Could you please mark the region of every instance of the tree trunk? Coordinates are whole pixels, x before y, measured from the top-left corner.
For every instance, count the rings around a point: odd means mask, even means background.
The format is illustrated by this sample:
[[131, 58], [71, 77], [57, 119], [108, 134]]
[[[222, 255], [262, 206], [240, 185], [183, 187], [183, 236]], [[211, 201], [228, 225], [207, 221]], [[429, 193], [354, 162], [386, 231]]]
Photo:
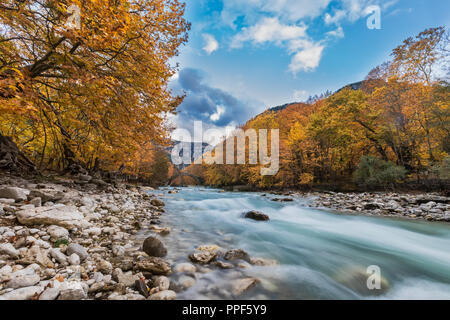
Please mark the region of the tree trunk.
[[11, 137], [4, 136], [0, 133], [0, 169], [8, 169], [13, 171], [30, 173], [33, 172], [38, 172], [34, 164], [21, 152], [17, 146], [13, 141]]

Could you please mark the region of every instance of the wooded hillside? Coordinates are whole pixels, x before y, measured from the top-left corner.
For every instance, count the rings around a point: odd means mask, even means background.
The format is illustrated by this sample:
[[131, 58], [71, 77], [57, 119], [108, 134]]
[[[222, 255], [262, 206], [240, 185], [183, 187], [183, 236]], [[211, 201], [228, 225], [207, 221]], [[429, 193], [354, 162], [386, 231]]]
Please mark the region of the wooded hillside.
[[435, 180], [437, 184], [449, 178], [450, 130], [450, 89], [448, 79], [449, 39], [445, 29], [441, 27], [426, 30], [415, 37], [406, 40], [392, 52], [392, 61], [374, 68], [358, 88], [347, 87], [334, 94], [302, 104], [297, 103], [267, 111], [246, 123], [242, 129], [280, 129], [280, 170], [276, 176], [260, 176], [260, 165], [203, 165], [202, 170], [192, 165], [188, 170], [203, 175], [209, 185], [221, 186], [228, 185], [250, 185], [261, 188], [278, 187], [305, 187], [321, 184], [330, 185], [355, 184], [368, 187], [391, 187], [400, 182], [409, 181], [421, 182]]

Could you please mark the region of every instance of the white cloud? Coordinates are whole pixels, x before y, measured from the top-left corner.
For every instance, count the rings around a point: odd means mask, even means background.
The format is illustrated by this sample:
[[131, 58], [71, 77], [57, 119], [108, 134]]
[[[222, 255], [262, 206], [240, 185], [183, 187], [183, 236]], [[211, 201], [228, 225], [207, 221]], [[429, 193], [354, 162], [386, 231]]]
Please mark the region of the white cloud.
[[217, 110], [216, 113], [215, 113], [210, 116], [210, 120], [216, 122], [219, 120], [220, 120], [221, 116], [225, 113], [225, 108], [222, 106], [217, 106]]
[[296, 102], [302, 102], [306, 101], [309, 97], [309, 93], [305, 90], [295, 90], [293, 94], [293, 100]]
[[340, 25], [337, 29], [327, 32], [327, 35], [338, 38], [344, 38], [345, 36], [343, 29]]
[[302, 38], [306, 36], [306, 27], [303, 25], [284, 25], [279, 22], [278, 18], [263, 18], [260, 22], [249, 28], [243, 28], [241, 32], [234, 37], [231, 44], [232, 48], [240, 48], [244, 42], [250, 41], [256, 44], [262, 44], [266, 42], [275, 42], [279, 44], [283, 41], [293, 40], [298, 38]]
[[325, 46], [318, 43], [309, 43], [308, 45], [294, 55], [289, 66], [289, 69], [294, 75], [301, 71], [309, 72], [312, 71], [318, 67], [324, 50]]
[[219, 44], [217, 40], [212, 35], [208, 34], [203, 34], [203, 38], [205, 42], [205, 47], [204, 45], [203, 49], [209, 56], [211, 54], [219, 48]]
[[339, 23], [342, 20], [347, 16], [347, 12], [344, 10], [338, 10], [336, 11], [335, 11], [333, 15], [332, 15], [328, 13], [325, 14], [325, 19], [324, 17], [325, 22], [327, 25]]
[[[384, 11], [395, 5], [399, 0], [260, 0], [226, 0], [220, 16], [221, 23], [231, 27], [236, 31], [231, 41], [231, 48], [241, 48], [245, 42], [249, 42], [255, 45], [270, 43], [286, 48], [292, 58], [288, 69], [295, 74], [301, 71], [312, 71], [318, 67], [328, 42], [332, 40], [345, 37], [344, 30], [341, 24], [346, 21], [352, 23], [367, 16], [367, 8], [378, 4]], [[326, 30], [315, 36], [315, 41], [307, 34], [309, 22], [319, 17], [324, 20], [326, 26], [335, 26], [330, 30]], [[247, 25], [239, 30], [239, 25]]]
[[285, 46], [293, 56], [288, 70], [295, 74], [301, 71], [311, 72], [319, 65], [324, 47], [322, 43], [316, 43], [308, 37], [306, 32], [307, 28], [304, 24], [299, 25], [293, 24], [283, 24], [276, 18], [263, 18], [261, 21], [249, 28], [245, 28], [232, 39], [231, 48], [240, 48], [246, 42], [250, 42], [254, 44], [274, 43], [280, 46]]
[[238, 17], [245, 16], [246, 22], [251, 25], [258, 21], [263, 17], [271, 16], [272, 17], [277, 17], [286, 22], [292, 23], [297, 22], [301, 19], [310, 18], [314, 18], [322, 14], [323, 10], [327, 8], [331, 0], [227, 0], [223, 2], [224, 7], [221, 13], [221, 18], [223, 23], [236, 28], [235, 22]]

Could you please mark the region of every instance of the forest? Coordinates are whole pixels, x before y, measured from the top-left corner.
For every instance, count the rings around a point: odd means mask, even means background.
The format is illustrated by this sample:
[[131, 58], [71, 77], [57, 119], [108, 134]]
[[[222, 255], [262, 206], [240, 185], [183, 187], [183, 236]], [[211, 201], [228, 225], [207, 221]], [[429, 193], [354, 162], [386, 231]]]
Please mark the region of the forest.
[[[0, 6], [0, 167], [24, 171], [63, 171], [79, 166], [91, 172], [116, 172], [135, 179], [142, 179], [157, 185], [165, 185], [179, 170], [170, 163], [167, 151], [171, 144], [170, 135], [173, 129], [167, 120], [183, 100], [184, 96], [173, 96], [168, 86], [169, 80], [178, 69], [168, 62], [179, 53], [180, 46], [187, 42], [190, 25], [184, 18], [185, 5], [176, 0], [138, 1], [116, 0], [70, 1], [16, 1], [2, 0]], [[261, 176], [260, 165], [191, 165], [184, 172], [196, 176], [210, 186], [250, 185], [259, 188], [300, 188], [318, 185], [350, 185], [364, 187], [392, 187], [405, 182], [441, 187], [448, 182], [450, 167], [449, 85], [448, 81], [449, 33], [444, 26], [428, 29], [406, 40], [392, 51], [391, 60], [373, 69], [358, 86], [348, 86], [333, 94], [329, 92], [309, 99], [304, 103], [294, 103], [278, 108], [270, 109], [245, 123], [241, 129], [280, 129], [280, 171], [274, 176]], [[74, 4], [82, 9], [80, 28], [67, 27], [68, 7]], [[175, 179], [177, 184], [196, 184], [195, 179]]]

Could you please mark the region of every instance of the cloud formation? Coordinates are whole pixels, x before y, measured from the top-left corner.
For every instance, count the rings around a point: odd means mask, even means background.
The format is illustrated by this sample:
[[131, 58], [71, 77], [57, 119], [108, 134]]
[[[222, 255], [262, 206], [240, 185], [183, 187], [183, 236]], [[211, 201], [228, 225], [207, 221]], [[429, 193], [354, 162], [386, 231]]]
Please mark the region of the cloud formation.
[[[367, 16], [367, 8], [378, 4], [384, 11], [395, 5], [399, 0], [268, 0], [223, 0], [223, 7], [219, 16], [222, 24], [231, 27], [234, 31], [230, 47], [234, 49], [243, 47], [246, 42], [252, 45], [273, 44], [286, 48], [291, 57], [291, 61], [288, 68], [294, 75], [300, 72], [307, 72], [314, 71], [319, 65], [329, 41], [345, 37], [342, 23], [352, 23]], [[318, 19], [331, 29], [318, 35], [316, 34], [314, 39], [308, 34], [310, 23]]]
[[245, 123], [251, 117], [254, 110], [246, 103], [235, 97], [229, 93], [220, 89], [209, 86], [206, 82], [204, 76], [200, 71], [195, 69], [185, 68], [179, 72], [178, 77], [171, 85], [176, 93], [185, 92], [186, 96], [183, 102], [178, 108], [178, 114], [174, 120], [179, 128], [192, 129], [194, 121], [202, 121], [205, 127], [219, 127], [234, 126]]

